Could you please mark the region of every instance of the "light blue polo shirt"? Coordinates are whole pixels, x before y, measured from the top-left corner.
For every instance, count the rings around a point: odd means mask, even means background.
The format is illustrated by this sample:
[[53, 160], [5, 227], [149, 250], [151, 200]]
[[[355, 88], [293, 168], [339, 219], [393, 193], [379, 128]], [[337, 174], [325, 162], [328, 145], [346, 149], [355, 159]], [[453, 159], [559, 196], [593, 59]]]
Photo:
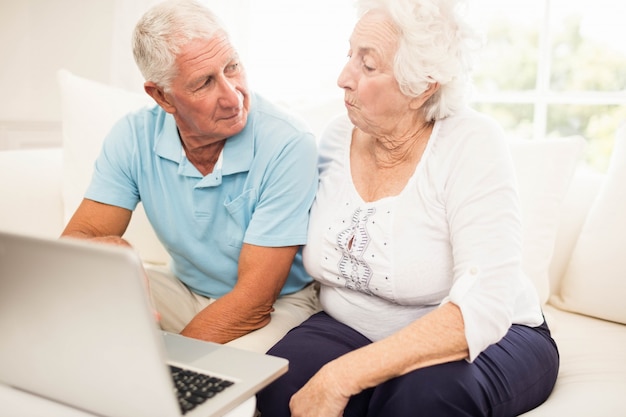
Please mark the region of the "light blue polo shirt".
[[[259, 246], [274, 247], [306, 244], [309, 211], [317, 188], [317, 150], [314, 136], [305, 124], [259, 96], [253, 94], [247, 124], [242, 132], [226, 140], [222, 156], [222, 167], [204, 177], [185, 157], [173, 117], [157, 106], [131, 113], [116, 123], [104, 142], [102, 150], [95, 164], [94, 176], [84, 197], [92, 200], [133, 210], [140, 201], [158, 237], [171, 256], [173, 273], [196, 293], [216, 298], [230, 292], [237, 279], [238, 259], [243, 242]], [[304, 270], [300, 251], [293, 264], [281, 294], [293, 293], [303, 287], [312, 280]]]

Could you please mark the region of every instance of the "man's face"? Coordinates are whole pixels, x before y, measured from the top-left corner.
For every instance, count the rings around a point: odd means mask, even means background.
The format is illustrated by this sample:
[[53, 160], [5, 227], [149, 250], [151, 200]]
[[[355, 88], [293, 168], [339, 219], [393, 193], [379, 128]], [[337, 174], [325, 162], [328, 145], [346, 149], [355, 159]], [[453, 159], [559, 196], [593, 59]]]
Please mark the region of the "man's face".
[[194, 39], [184, 46], [176, 58], [177, 74], [170, 87], [170, 91], [165, 95], [171, 106], [166, 110], [174, 115], [179, 130], [183, 138], [197, 140], [208, 143], [219, 141], [237, 134], [245, 127], [250, 105], [250, 98], [244, 69], [235, 50], [225, 35], [219, 34], [209, 40]]

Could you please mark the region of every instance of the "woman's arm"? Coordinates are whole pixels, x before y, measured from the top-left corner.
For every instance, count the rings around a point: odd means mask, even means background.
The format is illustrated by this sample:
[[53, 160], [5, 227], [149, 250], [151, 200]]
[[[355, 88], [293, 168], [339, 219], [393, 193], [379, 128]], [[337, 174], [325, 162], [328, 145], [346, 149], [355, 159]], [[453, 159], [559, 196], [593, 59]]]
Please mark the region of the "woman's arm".
[[293, 417], [310, 416], [328, 417], [341, 416], [350, 397], [368, 388], [376, 386], [395, 377], [403, 375], [420, 368], [463, 359], [468, 357], [469, 352], [466, 340], [462, 315], [460, 309], [454, 303], [446, 303], [393, 335], [344, 355], [328, 363], [299, 391], [292, 397], [290, 405]]

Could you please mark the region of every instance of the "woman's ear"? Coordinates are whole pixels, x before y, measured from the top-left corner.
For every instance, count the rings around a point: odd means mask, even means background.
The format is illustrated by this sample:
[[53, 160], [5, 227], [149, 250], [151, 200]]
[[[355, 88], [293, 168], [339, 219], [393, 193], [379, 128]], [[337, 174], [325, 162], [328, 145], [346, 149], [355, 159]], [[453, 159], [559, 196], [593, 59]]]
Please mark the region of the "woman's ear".
[[416, 110], [422, 107], [425, 102], [434, 94], [439, 90], [440, 86], [439, 82], [433, 82], [428, 84], [428, 86], [424, 92], [418, 96], [412, 99], [410, 103], [410, 108]]
[[175, 108], [170, 99], [169, 96], [163, 89], [153, 82], [148, 81], [144, 83], [144, 88], [145, 92], [153, 98], [159, 106], [160, 106], [168, 113], [175, 113]]

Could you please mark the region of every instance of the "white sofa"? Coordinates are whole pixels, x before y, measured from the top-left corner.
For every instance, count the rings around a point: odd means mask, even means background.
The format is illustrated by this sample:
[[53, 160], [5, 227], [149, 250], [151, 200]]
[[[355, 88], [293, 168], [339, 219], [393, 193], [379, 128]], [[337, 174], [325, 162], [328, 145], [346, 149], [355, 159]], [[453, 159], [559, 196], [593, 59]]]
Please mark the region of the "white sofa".
[[[585, 141], [580, 138], [519, 142], [511, 141], [512, 154], [517, 168], [524, 221], [524, 268], [535, 284], [544, 306], [544, 311], [561, 353], [561, 367], [556, 387], [546, 403], [524, 415], [531, 417], [560, 416], [577, 417], [626, 416], [626, 242], [626, 127], [616, 137], [615, 150], [607, 174], [594, 172], [580, 163]], [[115, 119], [127, 111], [149, 103], [145, 97], [91, 82], [61, 70], [59, 77], [63, 101], [63, 126], [64, 142], [62, 148], [8, 151], [0, 152], [0, 229], [38, 236], [57, 237], [79, 201], [90, 176], [92, 164], [103, 136]], [[140, 209], [134, 216], [126, 236], [136, 247], [147, 264], [167, 264], [168, 258]]]

